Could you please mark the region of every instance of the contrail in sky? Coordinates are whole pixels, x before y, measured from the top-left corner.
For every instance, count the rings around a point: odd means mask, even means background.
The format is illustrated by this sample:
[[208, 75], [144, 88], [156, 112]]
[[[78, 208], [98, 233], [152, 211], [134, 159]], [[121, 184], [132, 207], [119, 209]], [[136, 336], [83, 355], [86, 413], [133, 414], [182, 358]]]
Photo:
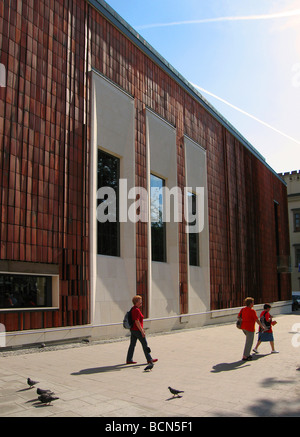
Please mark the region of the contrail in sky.
[[232, 108], [245, 115], [253, 119], [263, 125], [269, 128], [283, 136], [292, 141], [300, 145], [300, 141], [284, 133], [276, 128], [261, 120], [254, 116], [239, 108], [225, 100], [206, 90], [202, 88], [195, 84], [191, 83], [194, 87], [207, 94], [226, 104]]
[[199, 24], [216, 22], [233, 21], [270, 20], [275, 19], [291, 17], [298, 16], [300, 15], [300, 9], [293, 10], [282, 12], [270, 14], [255, 15], [243, 16], [235, 16], [223, 17], [211, 18], [195, 20], [181, 21], [165, 23], [158, 23], [135, 26], [136, 29], [144, 29], [160, 27], [177, 26], [181, 25], [194, 24]]

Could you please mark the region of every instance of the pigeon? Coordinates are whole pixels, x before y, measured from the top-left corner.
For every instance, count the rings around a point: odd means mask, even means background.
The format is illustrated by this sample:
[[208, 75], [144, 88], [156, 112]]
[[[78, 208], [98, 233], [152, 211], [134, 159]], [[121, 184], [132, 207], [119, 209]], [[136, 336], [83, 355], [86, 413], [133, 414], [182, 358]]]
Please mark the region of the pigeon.
[[152, 362], [148, 364], [144, 369], [145, 372], [150, 370], [151, 371], [153, 369], [154, 365]]
[[41, 402], [46, 404], [50, 405], [51, 402], [60, 398], [56, 397], [49, 393], [45, 393], [41, 395], [38, 398]]
[[184, 393], [184, 391], [177, 390], [172, 388], [169, 386], [168, 388], [173, 395], [174, 398], [177, 394], [177, 397], [181, 397], [179, 395], [179, 393]]
[[52, 395], [55, 393], [51, 391], [52, 390], [46, 389], [37, 388], [37, 394], [40, 395], [47, 394]]
[[29, 388], [35, 387], [33, 386], [37, 384], [40, 382], [32, 380], [29, 378], [27, 378], [27, 384], [31, 387]]

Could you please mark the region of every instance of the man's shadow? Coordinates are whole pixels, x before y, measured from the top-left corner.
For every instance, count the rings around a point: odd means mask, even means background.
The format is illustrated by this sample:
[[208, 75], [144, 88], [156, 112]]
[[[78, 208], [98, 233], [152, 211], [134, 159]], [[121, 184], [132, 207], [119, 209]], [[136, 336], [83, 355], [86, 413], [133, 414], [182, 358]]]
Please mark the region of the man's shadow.
[[249, 366], [250, 366], [251, 361], [255, 361], [266, 356], [267, 355], [256, 355], [251, 358], [253, 359], [249, 361], [245, 361], [241, 360], [229, 363], [223, 363], [217, 364], [213, 366], [213, 370], [211, 370], [211, 373], [220, 373], [220, 372], [236, 370]]
[[77, 375], [75, 376], [83, 375], [99, 373], [110, 372], [117, 371], [121, 371], [122, 369], [136, 367], [146, 366], [146, 364], [126, 364], [122, 363], [124, 364], [115, 364], [117, 365], [99, 367], [83, 369], [77, 372], [74, 372], [70, 374], [73, 375]]

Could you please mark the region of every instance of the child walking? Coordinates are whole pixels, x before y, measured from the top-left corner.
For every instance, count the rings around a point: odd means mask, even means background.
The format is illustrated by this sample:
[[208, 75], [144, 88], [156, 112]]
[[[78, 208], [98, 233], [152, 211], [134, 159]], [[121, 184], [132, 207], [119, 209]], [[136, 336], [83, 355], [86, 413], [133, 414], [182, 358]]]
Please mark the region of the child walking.
[[270, 304], [264, 304], [264, 309], [260, 315], [260, 319], [265, 326], [270, 329], [263, 331], [261, 327], [259, 329], [259, 334], [257, 343], [254, 349], [253, 350], [254, 353], [258, 353], [258, 349], [259, 345], [263, 342], [270, 342], [271, 348], [271, 353], [278, 353], [274, 346], [274, 338], [272, 328], [272, 326], [276, 325], [278, 323], [275, 321], [273, 321], [273, 318], [269, 312], [270, 312], [271, 306]]

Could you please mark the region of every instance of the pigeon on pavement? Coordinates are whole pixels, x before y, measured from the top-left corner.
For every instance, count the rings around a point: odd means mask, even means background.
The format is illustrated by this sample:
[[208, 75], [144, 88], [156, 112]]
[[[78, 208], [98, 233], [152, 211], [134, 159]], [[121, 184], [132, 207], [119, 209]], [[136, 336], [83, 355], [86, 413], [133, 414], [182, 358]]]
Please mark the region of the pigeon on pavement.
[[49, 394], [53, 395], [55, 393], [51, 391], [52, 390], [46, 389], [37, 388], [37, 394], [40, 395], [47, 394], [51, 395]]
[[145, 372], [150, 370], [151, 371], [153, 369], [154, 365], [152, 362], [148, 364], [144, 369]]
[[51, 402], [60, 398], [53, 396], [54, 395], [47, 393], [45, 393], [41, 395], [37, 398], [43, 403], [51, 405], [50, 404]]
[[176, 397], [180, 397], [179, 394], [180, 393], [184, 393], [184, 391], [173, 389], [173, 388], [169, 386], [168, 388], [173, 395], [173, 397], [178, 396]]
[[27, 383], [31, 388], [35, 385], [39, 383], [38, 381], [31, 380], [31, 378], [27, 378]]

